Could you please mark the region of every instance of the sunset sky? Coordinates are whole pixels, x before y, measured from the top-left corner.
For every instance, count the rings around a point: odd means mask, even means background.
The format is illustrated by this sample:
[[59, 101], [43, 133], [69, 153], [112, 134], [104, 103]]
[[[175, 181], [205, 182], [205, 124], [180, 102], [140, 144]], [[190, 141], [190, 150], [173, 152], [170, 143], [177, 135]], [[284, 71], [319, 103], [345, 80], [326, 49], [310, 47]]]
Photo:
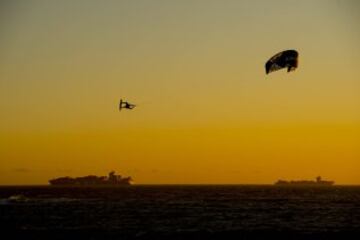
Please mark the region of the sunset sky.
[[[25, 184], [47, 184], [48, 179], [62, 176], [105, 175], [112, 169], [125, 176], [132, 176], [137, 184], [215, 184], [272, 183], [279, 179], [312, 179], [319, 175], [340, 184], [360, 184], [360, 1], [352, 0], [276, 0], [272, 1], [262, 0], [180, 0], [176, 1], [156, 0], [91, 1], [3, 0], [0, 6], [0, 185]], [[264, 63], [272, 56], [285, 49], [296, 49], [299, 53], [299, 66], [293, 73], [282, 70], [265, 75]], [[120, 97], [138, 106], [132, 110], [117, 111]]]

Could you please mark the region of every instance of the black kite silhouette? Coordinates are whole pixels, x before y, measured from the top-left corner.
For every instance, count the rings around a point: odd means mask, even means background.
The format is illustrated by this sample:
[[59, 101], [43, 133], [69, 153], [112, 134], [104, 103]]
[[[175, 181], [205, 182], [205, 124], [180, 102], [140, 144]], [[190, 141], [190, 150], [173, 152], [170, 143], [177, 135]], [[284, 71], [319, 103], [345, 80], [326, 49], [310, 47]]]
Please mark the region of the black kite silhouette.
[[266, 73], [267, 74], [271, 73], [271, 72], [279, 70], [283, 68], [287, 68], [287, 72], [294, 71], [298, 66], [298, 52], [295, 50], [285, 50], [275, 55], [268, 60], [265, 65]]

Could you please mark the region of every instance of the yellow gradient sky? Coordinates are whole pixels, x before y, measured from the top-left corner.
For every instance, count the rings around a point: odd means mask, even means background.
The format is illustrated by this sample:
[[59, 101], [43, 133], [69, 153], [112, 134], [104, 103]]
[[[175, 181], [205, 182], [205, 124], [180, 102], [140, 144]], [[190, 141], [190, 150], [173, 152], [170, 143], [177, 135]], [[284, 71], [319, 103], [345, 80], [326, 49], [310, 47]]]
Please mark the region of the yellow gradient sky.
[[[61, 176], [104, 175], [111, 170], [134, 177], [135, 183], [147, 184], [160, 183], [221, 183], [272, 183], [278, 179], [311, 179], [318, 175], [341, 184], [360, 184], [360, 1], [333, 0], [217, 1], [213, 0], [155, 1], [87, 1], [3, 0], [0, 5], [0, 185], [15, 184], [46, 184], [49, 178]], [[296, 49], [299, 53], [299, 68], [290, 74], [283, 70], [266, 75], [264, 68], [265, 61], [276, 53], [286, 49]], [[119, 112], [117, 108], [120, 97], [138, 105], [134, 110]]]

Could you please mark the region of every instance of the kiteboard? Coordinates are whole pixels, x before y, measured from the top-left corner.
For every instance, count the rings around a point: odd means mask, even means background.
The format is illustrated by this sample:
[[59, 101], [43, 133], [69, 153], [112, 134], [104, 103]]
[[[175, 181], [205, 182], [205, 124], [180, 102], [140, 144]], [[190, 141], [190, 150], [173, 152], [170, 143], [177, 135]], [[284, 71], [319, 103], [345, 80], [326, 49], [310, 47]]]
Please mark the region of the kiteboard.
[[122, 103], [123, 103], [122, 99], [120, 99], [119, 110], [120, 112], [122, 108]]

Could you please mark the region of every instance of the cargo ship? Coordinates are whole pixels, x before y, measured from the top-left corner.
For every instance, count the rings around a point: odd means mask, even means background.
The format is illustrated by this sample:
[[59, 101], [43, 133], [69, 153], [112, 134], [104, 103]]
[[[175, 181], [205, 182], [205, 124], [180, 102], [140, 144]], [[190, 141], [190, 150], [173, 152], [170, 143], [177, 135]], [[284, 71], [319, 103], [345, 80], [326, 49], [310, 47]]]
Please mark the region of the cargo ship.
[[317, 176], [315, 181], [309, 180], [290, 181], [279, 180], [273, 185], [282, 186], [330, 186], [334, 185], [334, 181], [329, 181], [321, 180], [323, 179], [319, 176]]
[[116, 176], [115, 171], [111, 171], [108, 175], [109, 176], [99, 176], [91, 175], [80, 177], [73, 178], [71, 177], [62, 177], [49, 180], [49, 184], [55, 186], [109, 186], [124, 186], [131, 185], [132, 179], [131, 177], [122, 177], [121, 175], [117, 175]]

